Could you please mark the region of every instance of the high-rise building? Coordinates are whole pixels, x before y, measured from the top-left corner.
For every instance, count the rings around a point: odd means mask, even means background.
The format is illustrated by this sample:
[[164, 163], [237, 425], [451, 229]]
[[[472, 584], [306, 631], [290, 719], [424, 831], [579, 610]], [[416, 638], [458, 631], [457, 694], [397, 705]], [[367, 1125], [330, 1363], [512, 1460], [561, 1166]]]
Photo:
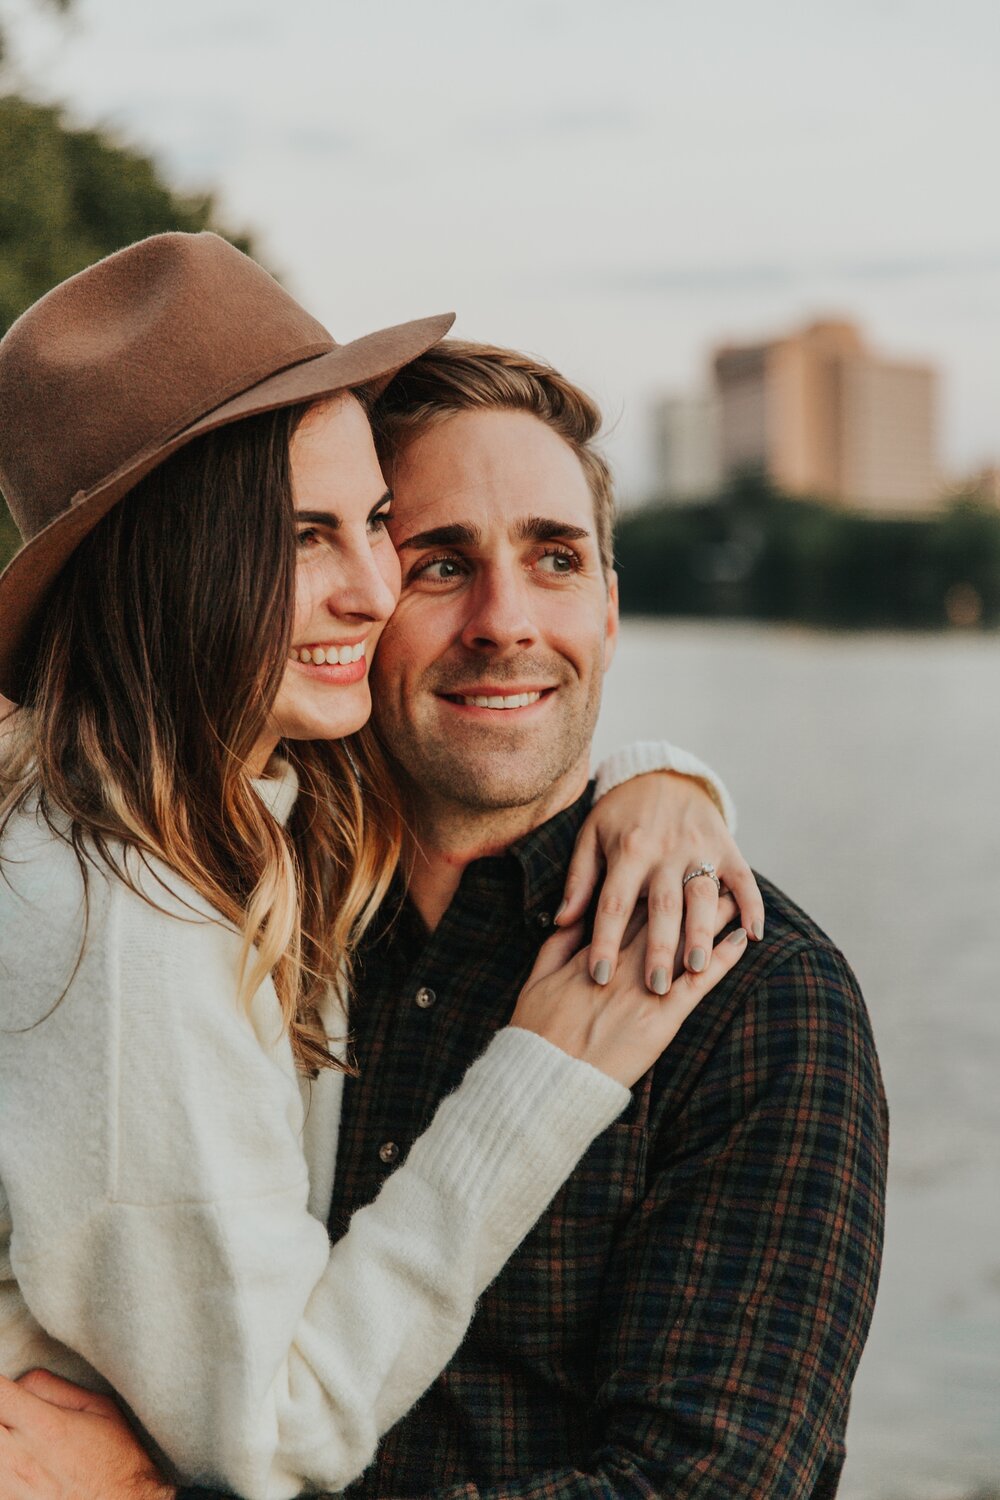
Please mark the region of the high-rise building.
[[720, 403], [714, 395], [687, 395], [663, 398], [653, 406], [652, 414], [658, 496], [683, 501], [694, 501], [718, 495], [723, 483], [720, 435]]
[[746, 470], [762, 473], [786, 493], [836, 500], [855, 507], [886, 513], [926, 510], [936, 502], [942, 490], [936, 450], [936, 370], [931, 366], [885, 359], [872, 352], [853, 323], [828, 320], [765, 344], [720, 347], [713, 359], [714, 384], [719, 407], [719, 463], [726, 479]]

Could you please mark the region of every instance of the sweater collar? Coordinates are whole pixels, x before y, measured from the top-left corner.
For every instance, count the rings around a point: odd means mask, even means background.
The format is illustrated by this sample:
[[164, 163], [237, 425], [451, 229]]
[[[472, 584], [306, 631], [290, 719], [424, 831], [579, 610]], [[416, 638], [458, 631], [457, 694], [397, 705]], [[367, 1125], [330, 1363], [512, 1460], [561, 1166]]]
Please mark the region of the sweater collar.
[[296, 801], [299, 785], [297, 773], [291, 763], [276, 756], [268, 763], [267, 776], [253, 780], [253, 786], [269, 811], [282, 826], [286, 825]]

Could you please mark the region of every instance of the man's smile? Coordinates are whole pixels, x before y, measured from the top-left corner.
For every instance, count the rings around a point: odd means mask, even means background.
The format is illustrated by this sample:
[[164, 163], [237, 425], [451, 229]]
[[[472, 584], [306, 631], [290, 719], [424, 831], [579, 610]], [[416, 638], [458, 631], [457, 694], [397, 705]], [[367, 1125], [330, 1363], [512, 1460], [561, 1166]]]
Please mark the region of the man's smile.
[[480, 710], [508, 712], [532, 708], [540, 702], [547, 699], [556, 691], [556, 687], [517, 687], [513, 689], [508, 685], [503, 688], [493, 685], [478, 685], [465, 692], [448, 692], [435, 694], [439, 699], [463, 710]]

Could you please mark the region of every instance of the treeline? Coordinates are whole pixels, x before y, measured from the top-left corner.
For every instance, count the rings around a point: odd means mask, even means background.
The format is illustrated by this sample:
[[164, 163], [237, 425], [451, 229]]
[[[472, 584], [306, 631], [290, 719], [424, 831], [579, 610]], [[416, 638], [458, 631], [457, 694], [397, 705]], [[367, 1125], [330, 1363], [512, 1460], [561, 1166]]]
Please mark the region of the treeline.
[[782, 495], [757, 478], [745, 478], [712, 503], [653, 506], [625, 517], [619, 524], [616, 549], [623, 609], [630, 613], [746, 618], [848, 628], [931, 628], [948, 625], [1000, 625], [1000, 512], [973, 498], [957, 500], [942, 514], [920, 519], [883, 519]]

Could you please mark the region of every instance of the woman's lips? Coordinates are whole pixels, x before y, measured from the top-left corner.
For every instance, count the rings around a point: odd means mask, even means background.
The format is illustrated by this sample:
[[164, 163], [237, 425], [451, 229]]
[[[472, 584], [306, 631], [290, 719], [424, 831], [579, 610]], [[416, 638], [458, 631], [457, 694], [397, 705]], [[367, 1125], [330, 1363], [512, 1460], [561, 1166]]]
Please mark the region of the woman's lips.
[[[363, 680], [367, 674], [368, 663], [364, 652], [366, 643], [360, 642], [354, 646], [346, 648], [293, 648], [291, 663], [298, 671], [314, 681], [340, 685], [349, 685]], [[342, 662], [339, 657], [346, 652], [348, 660]], [[303, 655], [309, 658], [303, 661]]]

